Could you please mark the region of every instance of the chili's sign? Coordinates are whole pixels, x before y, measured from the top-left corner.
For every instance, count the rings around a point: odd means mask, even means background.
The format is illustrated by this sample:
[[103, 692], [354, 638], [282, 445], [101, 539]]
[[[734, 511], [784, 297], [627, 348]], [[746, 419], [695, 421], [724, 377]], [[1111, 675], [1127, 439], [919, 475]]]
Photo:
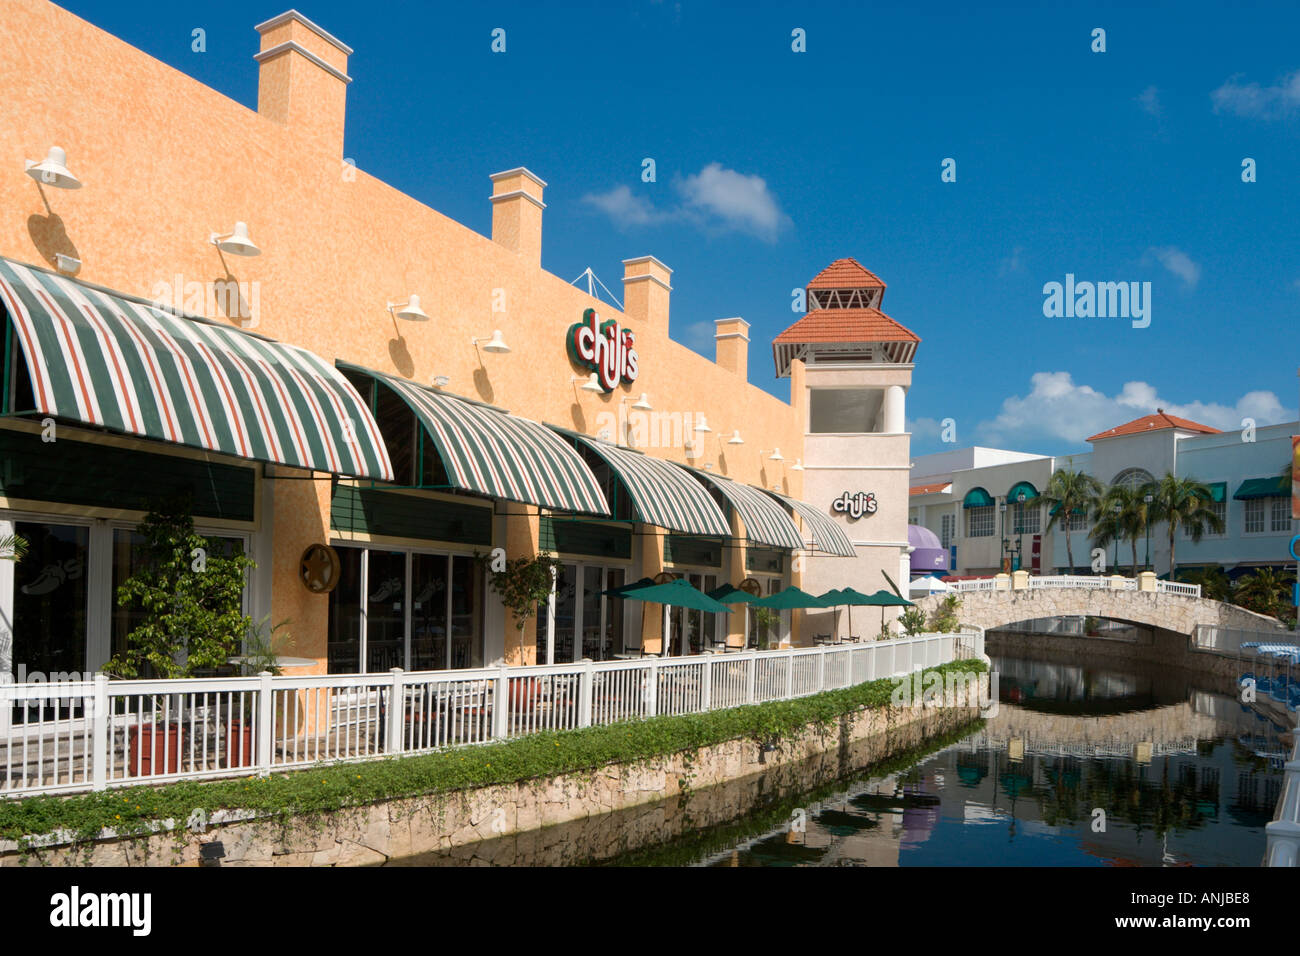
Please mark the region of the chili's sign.
[[607, 393], [621, 384], [634, 382], [638, 374], [638, 357], [634, 345], [634, 333], [623, 328], [615, 319], [601, 322], [595, 309], [589, 308], [584, 311], [582, 321], [571, 326], [566, 335], [568, 353], [573, 362], [596, 373], [598, 380]]

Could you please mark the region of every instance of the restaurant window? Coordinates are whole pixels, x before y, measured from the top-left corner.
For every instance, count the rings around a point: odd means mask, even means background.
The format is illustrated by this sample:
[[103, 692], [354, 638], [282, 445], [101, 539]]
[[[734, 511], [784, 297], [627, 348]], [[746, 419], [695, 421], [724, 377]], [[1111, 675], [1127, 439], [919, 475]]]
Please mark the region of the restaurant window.
[[[624, 652], [625, 604], [623, 599], [603, 592], [623, 586], [626, 574], [623, 568], [564, 561], [558, 569], [555, 587], [553, 634], [554, 648], [553, 663], [562, 664], [587, 659], [597, 661], [608, 660]], [[538, 612], [535, 649], [537, 663], [547, 663], [548, 618], [548, 606], [543, 603]]]
[[338, 547], [341, 566], [340, 583], [330, 592], [328, 654], [328, 673], [379, 673], [398, 667], [408, 670], [436, 670], [482, 667], [484, 649], [482, 576], [472, 556], [427, 553], [401, 549]]
[[942, 547], [946, 549], [951, 546], [956, 523], [954, 514], [945, 514], [941, 516], [941, 541]]
[[[1211, 531], [1207, 526], [1204, 537], [1220, 537], [1227, 533], [1227, 501], [1208, 501], [1205, 506], [1206, 510], [1216, 515], [1223, 524], [1223, 532], [1219, 533]], [[1183, 538], [1192, 539], [1192, 530], [1189, 525], [1183, 524]]]
[[994, 535], [994, 507], [990, 505], [966, 509], [968, 518], [967, 537], [985, 537]]

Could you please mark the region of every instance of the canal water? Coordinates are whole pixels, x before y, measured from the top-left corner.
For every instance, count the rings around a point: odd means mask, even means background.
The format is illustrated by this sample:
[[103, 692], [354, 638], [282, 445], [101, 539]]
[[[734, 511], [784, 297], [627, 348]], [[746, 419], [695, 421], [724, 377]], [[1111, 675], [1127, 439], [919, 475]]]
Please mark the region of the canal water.
[[[1127, 663], [1093, 667], [1060, 660], [994, 656], [1000, 704], [989, 718], [917, 752], [806, 793], [759, 795], [747, 803], [751, 812], [721, 827], [692, 827], [689, 801], [673, 800], [404, 862], [458, 866], [468, 862], [523, 865], [718, 866], [1174, 866], [1259, 865], [1265, 849], [1264, 826], [1272, 817], [1294, 716], [1265, 704], [1245, 707], [1235, 698], [1233, 682]], [[665, 842], [653, 838], [653, 829], [681, 835]]]

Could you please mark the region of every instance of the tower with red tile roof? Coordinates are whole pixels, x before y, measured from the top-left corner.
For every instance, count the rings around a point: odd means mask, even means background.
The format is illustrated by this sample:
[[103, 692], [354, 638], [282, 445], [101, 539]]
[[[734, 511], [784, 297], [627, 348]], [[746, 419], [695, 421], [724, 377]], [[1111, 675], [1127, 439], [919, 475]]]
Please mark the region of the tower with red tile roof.
[[[809, 557], [800, 586], [814, 593], [845, 586], [868, 593], [891, 588], [890, 579], [905, 589], [910, 575], [908, 528], [910, 441], [905, 422], [905, 398], [920, 337], [880, 310], [886, 283], [852, 257], [835, 260], [809, 281], [805, 289], [806, 313], [776, 337], [772, 345], [777, 376], [791, 378], [791, 402], [804, 423], [804, 500], [822, 508], [843, 527], [856, 550], [855, 558]], [[837, 632], [847, 636], [848, 615], [804, 611], [802, 629], [806, 638]], [[861, 637], [873, 638], [881, 623], [873, 615], [854, 618]], [[874, 503], [874, 512], [855, 514], [842, 503], [869, 499]]]

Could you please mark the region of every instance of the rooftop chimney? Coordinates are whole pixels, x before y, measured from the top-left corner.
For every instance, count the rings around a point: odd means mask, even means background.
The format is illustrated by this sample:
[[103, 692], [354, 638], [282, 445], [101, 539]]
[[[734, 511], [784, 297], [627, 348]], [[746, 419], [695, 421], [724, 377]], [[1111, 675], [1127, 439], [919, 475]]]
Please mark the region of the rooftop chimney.
[[491, 201], [493, 205], [492, 240], [526, 257], [532, 264], [540, 266], [541, 250], [542, 216], [545, 205], [542, 199], [546, 183], [526, 168], [520, 167], [490, 175], [494, 186]]
[[653, 256], [645, 256], [624, 260], [624, 314], [630, 322], [639, 322], [658, 327], [666, 334], [668, 330], [671, 269]]
[[295, 10], [290, 10], [255, 26], [261, 37], [260, 51], [253, 57], [259, 64], [258, 113], [317, 139], [332, 152], [342, 155], [347, 85], [352, 81], [345, 71], [351, 49]]
[[715, 363], [739, 376], [743, 381], [747, 381], [748, 334], [749, 324], [739, 317], [715, 320]]

